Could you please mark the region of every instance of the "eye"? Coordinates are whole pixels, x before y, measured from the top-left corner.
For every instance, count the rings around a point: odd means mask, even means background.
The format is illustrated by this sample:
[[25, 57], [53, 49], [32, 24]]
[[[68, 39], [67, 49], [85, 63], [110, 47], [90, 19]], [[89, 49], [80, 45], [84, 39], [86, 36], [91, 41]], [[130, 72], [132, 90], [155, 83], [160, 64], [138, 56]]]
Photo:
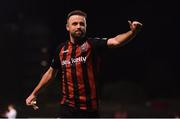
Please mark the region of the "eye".
[[85, 23], [84, 22], [80, 22], [81, 27], [82, 26], [85, 26]]
[[74, 26], [78, 24], [77, 22], [73, 22], [72, 25], [74, 25]]

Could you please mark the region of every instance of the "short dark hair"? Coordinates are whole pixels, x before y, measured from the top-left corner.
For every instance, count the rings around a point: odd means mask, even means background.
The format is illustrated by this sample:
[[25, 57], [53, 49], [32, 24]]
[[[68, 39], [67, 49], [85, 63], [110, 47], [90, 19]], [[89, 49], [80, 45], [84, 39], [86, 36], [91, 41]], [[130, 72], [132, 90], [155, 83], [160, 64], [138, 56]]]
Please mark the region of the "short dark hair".
[[70, 12], [67, 16], [67, 20], [73, 15], [79, 15], [84, 17], [87, 18], [87, 14], [84, 12], [80, 10], [74, 10]]

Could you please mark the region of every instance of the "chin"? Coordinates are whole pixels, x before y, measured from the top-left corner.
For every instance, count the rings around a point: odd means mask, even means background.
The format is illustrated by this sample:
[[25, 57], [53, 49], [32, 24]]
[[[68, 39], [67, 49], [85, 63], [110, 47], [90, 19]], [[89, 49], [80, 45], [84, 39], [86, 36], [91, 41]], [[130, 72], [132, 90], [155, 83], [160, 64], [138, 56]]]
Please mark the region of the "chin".
[[82, 35], [76, 35], [75, 38], [80, 39], [84, 38], [86, 36]]

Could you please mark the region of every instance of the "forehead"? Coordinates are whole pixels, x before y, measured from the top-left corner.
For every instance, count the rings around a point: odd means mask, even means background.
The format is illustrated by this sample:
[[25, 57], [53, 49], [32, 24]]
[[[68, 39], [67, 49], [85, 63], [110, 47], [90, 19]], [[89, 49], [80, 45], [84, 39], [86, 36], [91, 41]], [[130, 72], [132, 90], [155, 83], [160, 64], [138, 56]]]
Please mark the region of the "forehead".
[[73, 15], [69, 17], [68, 22], [86, 22], [86, 20], [84, 16], [77, 15]]

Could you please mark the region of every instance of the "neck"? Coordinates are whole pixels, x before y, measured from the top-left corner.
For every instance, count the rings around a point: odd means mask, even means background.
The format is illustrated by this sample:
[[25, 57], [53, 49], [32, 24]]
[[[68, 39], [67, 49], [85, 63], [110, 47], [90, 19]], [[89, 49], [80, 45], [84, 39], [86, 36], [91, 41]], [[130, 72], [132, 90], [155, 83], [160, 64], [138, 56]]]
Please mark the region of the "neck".
[[70, 41], [74, 44], [75, 44], [75, 40], [78, 40], [74, 38], [70, 35]]
[[83, 42], [85, 38], [84, 37], [82, 38], [75, 38], [71, 36], [70, 35], [70, 39], [71, 43], [76, 44], [82, 43]]

